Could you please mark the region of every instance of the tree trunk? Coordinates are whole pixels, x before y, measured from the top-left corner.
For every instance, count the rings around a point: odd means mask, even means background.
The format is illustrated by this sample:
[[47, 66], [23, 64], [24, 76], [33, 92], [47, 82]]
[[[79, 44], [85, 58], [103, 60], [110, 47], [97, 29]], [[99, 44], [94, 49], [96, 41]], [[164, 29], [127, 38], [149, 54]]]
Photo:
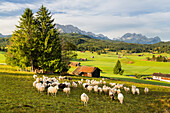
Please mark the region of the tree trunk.
[[31, 72], [34, 72], [33, 60], [31, 60]]

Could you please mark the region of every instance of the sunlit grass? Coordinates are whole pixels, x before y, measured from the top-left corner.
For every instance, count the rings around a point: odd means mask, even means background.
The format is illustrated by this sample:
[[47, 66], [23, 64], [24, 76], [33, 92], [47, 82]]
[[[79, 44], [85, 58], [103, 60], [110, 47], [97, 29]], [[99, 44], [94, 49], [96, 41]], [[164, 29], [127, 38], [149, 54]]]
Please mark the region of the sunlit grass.
[[[89, 92], [82, 88], [82, 86], [79, 86], [76, 88], [71, 87], [71, 92], [68, 98], [66, 94], [64, 94], [62, 90], [59, 90], [56, 97], [46, 95], [46, 92], [38, 93], [36, 89], [32, 85], [34, 80], [32, 76], [35, 73], [26, 72], [22, 72], [16, 71], [16, 68], [8, 66], [0, 66], [0, 87], [1, 85], [0, 92], [0, 112], [31, 112], [29, 113], [38, 112], [61, 112], [76, 113], [74, 112], [80, 113], [84, 112], [91, 113], [96, 112], [103, 113], [105, 112], [128, 113], [136, 112], [141, 113], [146, 112], [144, 113], [157, 112], [166, 112], [170, 110], [170, 104], [169, 106], [170, 98], [170, 88], [163, 87], [145, 84], [135, 83], [125, 81], [111, 80], [106, 80], [108, 87], [110, 82], [125, 84], [126, 87], [131, 87], [131, 85], [134, 85], [140, 89], [140, 95], [134, 95], [131, 93], [126, 93], [122, 88], [121, 90], [124, 96], [124, 103], [121, 105], [117, 99], [117, 94], [116, 96], [116, 100], [110, 100], [110, 97], [108, 95], [102, 94], [101, 95], [97, 94], [93, 91], [89, 93]], [[87, 106], [84, 106], [80, 99], [81, 93], [86, 93], [89, 97], [89, 101]], [[74, 79], [69, 82], [81, 80], [81, 78], [86, 79], [92, 79], [101, 80], [101, 78], [92, 78], [76, 76], [70, 76]], [[149, 92], [146, 96], [143, 91], [145, 87], [149, 87]], [[55, 77], [59, 75], [45, 75], [51, 77]], [[42, 75], [38, 75], [38, 77], [42, 77]]]

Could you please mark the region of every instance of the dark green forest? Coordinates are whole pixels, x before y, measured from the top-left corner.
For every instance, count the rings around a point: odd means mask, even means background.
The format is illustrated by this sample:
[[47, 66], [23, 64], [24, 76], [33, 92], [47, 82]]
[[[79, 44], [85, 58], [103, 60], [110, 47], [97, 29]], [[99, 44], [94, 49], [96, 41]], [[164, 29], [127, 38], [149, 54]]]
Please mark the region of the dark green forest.
[[[168, 42], [162, 42], [154, 44], [136, 44], [121, 42], [120, 41], [106, 40], [95, 39], [85, 35], [82, 35], [74, 33], [61, 33], [60, 35], [60, 39], [65, 40], [63, 41], [69, 42], [75, 45], [76, 45], [76, 50], [81, 51], [87, 51], [85, 50], [92, 51], [102, 53], [106, 53], [107, 51], [118, 52], [122, 51], [123, 50], [127, 50], [128, 53], [135, 53], [150, 52], [165, 53], [169, 53], [170, 55], [170, 41]], [[8, 43], [10, 38], [0, 38], [0, 45], [1, 51], [5, 51], [5, 48]]]

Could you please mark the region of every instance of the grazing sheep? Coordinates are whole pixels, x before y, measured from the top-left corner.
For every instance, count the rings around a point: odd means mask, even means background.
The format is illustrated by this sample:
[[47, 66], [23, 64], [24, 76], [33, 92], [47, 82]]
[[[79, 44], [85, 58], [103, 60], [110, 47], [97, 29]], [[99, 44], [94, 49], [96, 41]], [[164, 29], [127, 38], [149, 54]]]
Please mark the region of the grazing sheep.
[[106, 81], [103, 81], [103, 84], [106, 84]]
[[50, 92], [51, 94], [52, 95], [56, 96], [56, 94], [59, 88], [57, 87], [59, 86], [52, 87], [51, 85], [48, 89], [48, 92], [47, 90], [48, 96]]
[[70, 93], [70, 88], [64, 88], [63, 91], [64, 92], [67, 94], [67, 97]]
[[124, 97], [122, 93], [119, 93], [118, 96], [118, 100], [119, 100], [122, 105], [123, 103], [123, 99]]
[[90, 93], [91, 92], [93, 88], [93, 86], [88, 86], [87, 89]]
[[140, 92], [138, 88], [136, 88], [136, 91], [139, 96]]
[[33, 83], [33, 87], [36, 87], [37, 81], [34, 81]]
[[41, 82], [40, 81], [40, 79], [38, 78], [36, 78], [37, 83]]
[[107, 87], [103, 87], [103, 90], [106, 95], [107, 93], [110, 88], [106, 86]]
[[102, 78], [103, 81], [106, 79]]
[[119, 88], [117, 91], [117, 95], [118, 94], [121, 92]]
[[64, 82], [64, 85], [65, 83], [67, 87], [70, 87], [71, 86], [70, 82]]
[[112, 87], [112, 92], [115, 94], [117, 91], [117, 89], [113, 88]]
[[111, 99], [111, 100], [115, 100], [115, 95], [111, 89], [109, 91], [109, 95]]
[[136, 90], [136, 86], [133, 86], [132, 84], [132, 91], [131, 89], [133, 95], [134, 93], [135, 95]]
[[81, 82], [83, 82], [83, 79], [81, 79]]
[[36, 83], [36, 88], [38, 89], [42, 84], [43, 83]]
[[101, 94], [103, 90], [102, 89], [101, 87], [98, 87], [98, 89], [100, 93]]
[[36, 79], [37, 77], [37, 75], [33, 75], [33, 78]]
[[91, 84], [87, 83], [83, 83], [84, 90], [85, 89]]
[[111, 86], [115, 86], [117, 84], [115, 83], [110, 83]]
[[144, 91], [146, 95], [149, 91], [149, 90], [146, 86], [144, 90]]
[[94, 92], [97, 92], [98, 94], [98, 85], [95, 85], [94, 88]]
[[102, 80], [99, 81], [101, 85], [103, 82]]
[[82, 83], [82, 81], [78, 81], [79, 85], [83, 84]]
[[81, 96], [81, 101], [85, 102], [84, 103], [84, 105], [87, 105], [87, 103], [89, 99], [89, 98], [84, 92]]
[[126, 88], [126, 92], [129, 92], [130, 90], [130, 88]]
[[45, 85], [43, 83], [43, 86], [42, 84], [38, 90], [40, 92], [44, 92], [45, 90]]
[[73, 87], [77, 87], [77, 85], [74, 81], [72, 84]]

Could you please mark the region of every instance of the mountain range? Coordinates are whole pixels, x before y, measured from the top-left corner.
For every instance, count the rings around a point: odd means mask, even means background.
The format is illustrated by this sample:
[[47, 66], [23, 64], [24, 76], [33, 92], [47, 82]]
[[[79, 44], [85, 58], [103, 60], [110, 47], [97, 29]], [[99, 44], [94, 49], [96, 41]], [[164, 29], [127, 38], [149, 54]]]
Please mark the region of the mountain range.
[[161, 39], [157, 36], [153, 38], [149, 38], [141, 34], [131, 33], [126, 33], [126, 34], [119, 38], [114, 38], [113, 40], [121, 41], [129, 43], [145, 44], [153, 44], [161, 42]]
[[[141, 34], [131, 33], [126, 33], [126, 34], [119, 38], [113, 38], [113, 40], [127, 42], [125, 43], [130, 43], [145, 44], [153, 44], [161, 42], [161, 39], [157, 36], [153, 38], [149, 38]], [[62, 33], [76, 33], [81, 35], [85, 35], [95, 39], [108, 40], [112, 40], [110, 39], [106, 36], [105, 36], [102, 34], [95, 34], [91, 32], [87, 32], [79, 29], [79, 28], [72, 25], [64, 25], [56, 24], [56, 28], [58, 28], [61, 34]], [[10, 37], [13, 35], [2, 35], [0, 32], [0, 38], [6, 37]]]
[[0, 34], [0, 38], [9, 37], [13, 36], [11, 35], [3, 35], [1, 32]]
[[97, 34], [97, 35], [91, 32], [87, 32], [79, 29], [79, 28], [72, 25], [64, 25], [56, 24], [56, 26], [60, 31], [62, 33], [75, 33], [83, 35], [86, 35], [92, 38], [96, 39], [107, 40], [111, 40], [106, 36], [105, 36], [102, 34]]

